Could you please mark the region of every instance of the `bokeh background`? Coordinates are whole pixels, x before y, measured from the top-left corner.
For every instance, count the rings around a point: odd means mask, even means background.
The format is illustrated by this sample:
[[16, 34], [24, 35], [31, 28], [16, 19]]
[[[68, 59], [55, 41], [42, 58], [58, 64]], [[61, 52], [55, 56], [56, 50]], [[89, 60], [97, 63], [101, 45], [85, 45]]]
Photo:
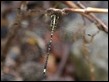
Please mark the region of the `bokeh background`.
[[[79, 14], [77, 13], [70, 13], [66, 16], [62, 16], [55, 31], [53, 38], [52, 46], [48, 62], [47, 69], [47, 77], [43, 79], [43, 67], [45, 63], [45, 59], [47, 55], [46, 53], [47, 51], [47, 45], [50, 39], [50, 18], [45, 14], [46, 9], [53, 7], [54, 8], [67, 8], [67, 6], [60, 1], [28, 1], [27, 7], [27, 11], [21, 11], [24, 12], [23, 17], [21, 21], [20, 16], [16, 16], [20, 13], [19, 9], [22, 2], [20, 1], [1, 1], [1, 80], [4, 81], [58, 81], [85, 81], [89, 80], [106, 81], [108, 80], [108, 34], [98, 29], [95, 24], [91, 22]], [[81, 3], [85, 5], [87, 7], [108, 8], [108, 1], [81, 1]], [[94, 14], [99, 18], [108, 26], [108, 14], [100, 13], [98, 14]], [[26, 13], [32, 10], [33, 13], [27, 16], [26, 17]], [[19, 19], [21, 23], [14, 23]], [[78, 1], [74, 1], [75, 4]], [[3, 52], [3, 50], [5, 46], [5, 50]], [[17, 27], [16, 25], [18, 25], [18, 29]]]

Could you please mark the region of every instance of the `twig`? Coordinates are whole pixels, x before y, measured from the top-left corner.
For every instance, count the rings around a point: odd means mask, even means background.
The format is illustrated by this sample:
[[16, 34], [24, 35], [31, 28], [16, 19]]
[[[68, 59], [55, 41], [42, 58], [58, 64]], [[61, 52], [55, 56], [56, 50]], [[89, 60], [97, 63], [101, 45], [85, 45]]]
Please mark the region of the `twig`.
[[[86, 45], [87, 43], [83, 38], [83, 42], [81, 50], [82, 48], [82, 54], [85, 59], [87, 62], [89, 67], [90, 77], [91, 81], [95, 81], [95, 70], [93, 65], [90, 59], [89, 54], [90, 54], [88, 49]], [[92, 38], [93, 40], [93, 37]], [[90, 42], [89, 41], [89, 43], [90, 43]]]
[[107, 9], [106, 9], [92, 8], [89, 7], [84, 9], [80, 9], [66, 8], [61, 9], [51, 8], [47, 9], [47, 13], [50, 14], [57, 13], [61, 13], [63, 15], [69, 12], [80, 13], [107, 13], [108, 12]]
[[3, 57], [1, 57], [3, 61], [4, 61], [8, 51], [13, 39], [14, 39], [16, 35], [19, 28], [20, 28], [20, 23], [19, 25], [20, 21], [18, 20], [15, 20], [17, 21], [13, 24], [12, 28], [14, 29], [10, 31], [9, 34], [8, 38], [7, 39], [6, 43], [3, 48], [2, 51], [2, 53]]
[[79, 9], [75, 8], [77, 9], [72, 8], [70, 8], [64, 9], [67, 11], [79, 13], [108, 13], [108, 9], [95, 8], [87, 7], [89, 8], [81, 9], [77, 8]]
[[87, 44], [93, 43], [92, 42], [94, 38], [100, 31], [99, 30], [95, 33], [93, 35], [87, 34], [92, 38], [89, 40], [87, 40], [85, 36], [85, 29], [83, 32], [83, 41], [82, 46], [81, 50], [82, 48], [82, 53], [84, 57], [87, 62], [89, 67], [90, 77], [91, 81], [95, 81], [95, 69], [93, 64], [90, 59], [90, 55], [89, 57], [90, 54], [89, 49], [88, 51]]
[[7, 55], [9, 48], [10, 47], [13, 40], [16, 36], [16, 35], [18, 32], [18, 30], [22, 27], [20, 25], [22, 24], [20, 24], [23, 17], [22, 10], [23, 9], [24, 11], [25, 7], [24, 10], [22, 6], [21, 5], [20, 12], [18, 12], [16, 17], [15, 22], [12, 26], [12, 28], [10, 32], [9, 31], [9, 35], [5, 44], [2, 50], [2, 55], [1, 60], [4, 61], [5, 61], [5, 59]]
[[90, 77], [91, 81], [95, 81], [95, 69], [92, 62], [91, 61], [89, 55], [90, 54], [87, 47], [85, 42], [83, 42], [82, 47], [82, 53], [84, 57], [87, 62], [89, 67]]
[[[90, 16], [91, 16], [92, 18], [96, 20], [96, 24], [99, 27], [99, 29], [105, 30], [105, 32], [108, 32], [108, 27], [98, 18], [93, 13], [89, 13]], [[82, 8], [85, 8], [85, 6], [81, 2], [76, 3]], [[100, 24], [102, 24], [100, 25]], [[102, 26], [101, 26], [102, 25]]]
[[[84, 16], [92, 22], [96, 24], [98, 28], [98, 29], [102, 30], [100, 29], [101, 27], [103, 31], [107, 33], [108, 33], [108, 28], [101, 20], [100, 22], [100, 18], [99, 20], [96, 16], [93, 16], [93, 19], [91, 15], [90, 17], [90, 14], [82, 13], [80, 14]], [[63, 1], [64, 4], [71, 8], [81, 8], [78, 6], [74, 3], [70, 1]]]

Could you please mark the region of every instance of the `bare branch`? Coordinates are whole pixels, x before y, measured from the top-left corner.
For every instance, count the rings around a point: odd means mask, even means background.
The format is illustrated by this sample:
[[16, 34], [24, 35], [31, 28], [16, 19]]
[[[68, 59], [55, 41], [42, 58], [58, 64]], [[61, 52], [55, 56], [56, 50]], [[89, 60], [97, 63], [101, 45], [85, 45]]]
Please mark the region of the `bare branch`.
[[[82, 15], [88, 19], [92, 22], [95, 23], [98, 28], [99, 29], [104, 31], [104, 32], [108, 33], [108, 27], [99, 19], [94, 15], [90, 15], [93, 13], [86, 14], [88, 13], [81, 13], [81, 15]], [[77, 9], [83, 7], [81, 8], [85, 8], [82, 4], [80, 5], [81, 7], [80, 7], [74, 3], [70, 1], [63, 1], [64, 4], [71, 8], [76, 8]], [[81, 5], [82, 5], [83, 6], [81, 6]], [[101, 29], [101, 28], [102, 28], [103, 29]]]
[[[17, 14], [14, 24], [12, 25], [12, 29], [10, 31], [9, 35], [5, 44], [2, 50], [2, 57], [1, 57], [3, 62], [4, 60], [5, 62], [5, 59], [7, 55], [9, 49], [13, 40], [16, 36], [16, 34], [17, 34], [19, 29], [21, 28], [21, 24], [20, 24], [23, 17], [22, 13], [21, 15], [22, 11], [22, 9], [24, 6], [21, 5], [24, 5], [26, 2], [21, 2], [21, 4], [20, 8], [21, 6], [23, 7], [18, 11], [21, 11], [21, 12], [17, 12]], [[26, 8], [23, 9], [24, 11], [25, 9]]]
[[[92, 13], [89, 13], [90, 16], [94, 19], [96, 24], [99, 29], [103, 30], [108, 33], [108, 27], [98, 18]], [[78, 2], [78, 4], [81, 8], [85, 8], [85, 7], [82, 3]]]
[[83, 9], [79, 9], [69, 8], [63, 9], [66, 11], [68, 11], [78, 13], [108, 13], [108, 9], [95, 8], [88, 7], [88, 8]]

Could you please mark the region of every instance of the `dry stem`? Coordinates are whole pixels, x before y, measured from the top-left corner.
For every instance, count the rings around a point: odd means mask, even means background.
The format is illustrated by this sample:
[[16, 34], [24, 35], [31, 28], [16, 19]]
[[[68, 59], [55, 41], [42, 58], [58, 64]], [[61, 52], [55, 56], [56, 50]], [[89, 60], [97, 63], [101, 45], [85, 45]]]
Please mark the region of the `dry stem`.
[[[21, 24], [20, 25], [22, 18], [23, 17], [21, 13], [22, 13], [22, 10], [21, 10], [23, 7], [20, 9], [20, 12], [18, 12], [16, 17], [15, 22], [12, 26], [12, 29], [10, 29], [10, 32], [6, 42], [2, 50], [2, 55], [1, 60], [4, 61], [5, 61], [5, 59], [7, 55], [9, 48], [10, 47], [13, 40], [16, 36], [16, 35], [18, 32], [18, 30], [22, 27], [20, 26]], [[22, 3], [22, 2], [21, 1], [21, 3]], [[24, 10], [24, 9], [23, 8], [23, 10]]]
[[[108, 27], [99, 19], [93, 14], [92, 13], [87, 14], [87, 13], [81, 13], [81, 15], [82, 15], [88, 19], [92, 22], [96, 24], [96, 26], [98, 27], [98, 29], [103, 30], [104, 32], [108, 33]], [[69, 8], [75, 8], [75, 9], [78, 9], [79, 8], [80, 9], [82, 7], [82, 8], [85, 8], [85, 6], [81, 4], [81, 5], [78, 6], [78, 5], [76, 5], [76, 4], [70, 1], [63, 1], [64, 4], [67, 5]], [[81, 6], [82, 5], [82, 6]], [[80, 6], [81, 6], [81, 7]], [[107, 11], [107, 10], [106, 10]]]
[[88, 7], [84, 9], [80, 9], [78, 8], [79, 9], [70, 8], [64, 10], [77, 13], [108, 13], [108, 9], [95, 8]]

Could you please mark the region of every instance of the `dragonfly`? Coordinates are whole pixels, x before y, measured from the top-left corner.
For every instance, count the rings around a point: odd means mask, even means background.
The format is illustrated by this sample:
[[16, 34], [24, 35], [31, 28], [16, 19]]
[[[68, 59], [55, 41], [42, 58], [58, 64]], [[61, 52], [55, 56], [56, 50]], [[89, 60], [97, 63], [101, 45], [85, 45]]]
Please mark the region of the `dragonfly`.
[[46, 74], [47, 66], [49, 55], [50, 55], [51, 45], [53, 41], [53, 37], [55, 30], [59, 27], [56, 25], [58, 25], [60, 18], [63, 13], [57, 9], [51, 8], [47, 10], [47, 14], [49, 15], [51, 19], [50, 26], [51, 30], [49, 44], [48, 42], [47, 55], [46, 60], [44, 66], [43, 75], [45, 78]]
[[[63, 15], [65, 15], [65, 12], [62, 10], [61, 9], [49, 8], [44, 11], [40, 11], [43, 10], [39, 8], [37, 9], [33, 9], [29, 10], [29, 14], [31, 14], [33, 16], [37, 16], [38, 14], [39, 13], [40, 13], [40, 17], [38, 18], [40, 18], [46, 15], [50, 17], [50, 25], [49, 25], [51, 33], [50, 34], [50, 39], [48, 43], [47, 49], [47, 53], [45, 54], [47, 54], [44, 66], [43, 71], [43, 76], [45, 77], [46, 76], [47, 66], [49, 55], [50, 55], [51, 47], [53, 40], [53, 36], [55, 31], [59, 28], [58, 25], [60, 20]], [[22, 5], [21, 10], [27, 10], [27, 7], [23, 6]], [[22, 8], [25, 7], [24, 9]]]
[[[45, 12], [42, 13], [41, 11], [41, 14], [39, 18], [45, 16], [46, 15], [50, 17], [50, 21], [51, 21], [49, 26], [50, 28], [51, 33], [50, 34], [50, 39], [48, 43], [47, 49], [47, 53], [45, 54], [47, 54], [44, 66], [43, 71], [43, 76], [46, 77], [47, 66], [49, 55], [50, 55], [51, 47], [53, 40], [53, 36], [55, 31], [59, 28], [58, 25], [60, 20], [63, 15], [65, 15], [65, 12], [61, 11], [63, 10], [52, 8], [47, 9]], [[33, 13], [35, 12], [36, 13], [38, 12], [35, 10], [30, 11]], [[40, 9], [38, 9], [39, 11], [40, 13]], [[34, 15], [36, 15], [35, 13]]]

